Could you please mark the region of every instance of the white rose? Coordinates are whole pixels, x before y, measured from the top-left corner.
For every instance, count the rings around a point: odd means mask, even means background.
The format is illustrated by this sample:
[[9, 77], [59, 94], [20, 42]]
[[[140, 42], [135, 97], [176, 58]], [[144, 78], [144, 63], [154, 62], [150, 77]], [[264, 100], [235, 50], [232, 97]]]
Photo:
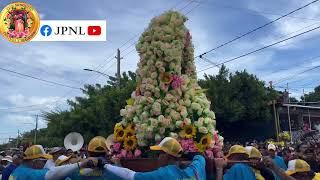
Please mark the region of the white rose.
[[176, 133], [171, 132], [170, 135], [170, 137], [177, 139], [178, 138], [178, 134]]
[[207, 128], [202, 126], [203, 127], [200, 127], [198, 128], [200, 133], [207, 134], [208, 133], [208, 129]]

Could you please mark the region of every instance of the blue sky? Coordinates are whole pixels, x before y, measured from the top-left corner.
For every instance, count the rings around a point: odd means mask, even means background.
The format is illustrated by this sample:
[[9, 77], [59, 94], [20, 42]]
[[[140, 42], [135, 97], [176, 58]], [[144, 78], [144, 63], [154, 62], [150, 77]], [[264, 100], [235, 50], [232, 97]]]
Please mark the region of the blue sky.
[[[49, 20], [107, 20], [107, 42], [33, 42], [22, 45], [12, 44], [0, 37], [0, 61], [1, 67], [69, 85], [79, 87], [83, 86], [83, 80], [87, 83], [105, 83], [107, 78], [81, 70], [85, 68], [93, 68], [103, 65], [100, 71], [113, 75], [116, 71], [115, 59], [109, 57], [114, 57], [115, 50], [130, 39], [132, 40], [119, 49], [123, 51], [123, 55], [129, 53], [122, 61], [122, 71], [135, 70], [139, 57], [132, 45], [147, 26], [151, 18], [173, 8], [187, 14], [188, 18], [187, 27], [191, 30], [196, 55], [268, 22], [309, 2], [305, 0], [271, 0], [267, 1], [255, 0], [231, 0], [227, 1], [219, 0], [200, 0], [191, 2], [190, 0], [141, 0], [131, 1], [127, 0], [109, 1], [94, 0], [88, 1], [83, 0], [71, 1], [60, 0], [50, 1], [28, 0], [38, 11], [42, 19]], [[5, 138], [16, 136], [18, 129], [23, 132], [34, 128], [35, 114], [57, 108], [66, 108], [66, 100], [81, 94], [79, 91], [50, 85], [39, 81], [19, 77], [0, 70], [0, 143], [9, 140]], [[267, 82], [271, 81], [275, 82], [298, 73], [313, 66], [320, 65], [320, 58], [314, 58], [320, 55], [317, 45], [320, 41], [319, 30], [315, 31], [265, 50], [226, 64], [232, 71], [245, 69]], [[320, 25], [320, 1], [273, 24], [207, 55], [207, 58], [217, 63], [253, 50]], [[319, 70], [314, 70], [278, 84], [278, 86], [286, 86], [287, 81], [291, 89], [292, 95], [298, 97], [302, 95], [302, 88], [305, 87], [305, 92], [310, 92], [316, 85], [320, 84]], [[197, 70], [201, 70], [210, 65], [202, 60], [196, 59]], [[200, 79], [204, 73], [216, 74], [219, 69], [213, 68], [198, 74]], [[14, 1], [0, 0], [0, 9]], [[12, 107], [22, 107], [31, 105], [39, 105], [26, 108], [10, 109]], [[40, 128], [47, 125], [40, 119]]]

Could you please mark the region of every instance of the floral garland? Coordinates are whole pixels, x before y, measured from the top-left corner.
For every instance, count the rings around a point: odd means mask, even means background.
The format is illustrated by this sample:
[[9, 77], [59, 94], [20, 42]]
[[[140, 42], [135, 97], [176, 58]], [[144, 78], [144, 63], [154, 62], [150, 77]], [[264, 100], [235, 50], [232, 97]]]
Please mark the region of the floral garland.
[[122, 121], [115, 126], [114, 130], [115, 138], [117, 142], [115, 150], [120, 157], [136, 157], [141, 155], [141, 150], [146, 149], [151, 145], [157, 144], [165, 137], [170, 136], [175, 138], [180, 141], [184, 151], [204, 153], [208, 157], [219, 157], [223, 144], [223, 138], [219, 135], [215, 128], [216, 123], [215, 118], [215, 113], [210, 110], [210, 103], [207, 99], [203, 89], [197, 83], [196, 71], [194, 63], [193, 47], [190, 33], [184, 25], [187, 18], [177, 12], [170, 11], [153, 19], [149, 26], [140, 38], [139, 43], [135, 46], [140, 56], [140, 60], [137, 71], [137, 89], [131, 94], [131, 98], [127, 100], [127, 106], [119, 112], [122, 117]]
[[284, 131], [279, 134], [279, 138], [283, 141], [290, 141], [290, 133], [288, 131]]

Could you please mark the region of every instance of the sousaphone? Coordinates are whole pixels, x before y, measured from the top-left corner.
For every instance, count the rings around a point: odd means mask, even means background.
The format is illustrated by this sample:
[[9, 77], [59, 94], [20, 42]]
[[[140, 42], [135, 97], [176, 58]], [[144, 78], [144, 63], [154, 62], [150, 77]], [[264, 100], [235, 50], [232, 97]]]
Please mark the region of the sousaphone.
[[64, 145], [66, 149], [71, 149], [73, 152], [78, 151], [81, 149], [84, 143], [84, 140], [81, 134], [76, 132], [72, 132], [68, 134], [64, 139]]

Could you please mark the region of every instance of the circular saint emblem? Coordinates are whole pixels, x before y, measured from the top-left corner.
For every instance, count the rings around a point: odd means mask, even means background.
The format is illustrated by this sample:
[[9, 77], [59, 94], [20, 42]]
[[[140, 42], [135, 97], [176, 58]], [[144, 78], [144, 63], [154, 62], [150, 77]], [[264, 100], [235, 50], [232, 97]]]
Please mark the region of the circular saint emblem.
[[18, 44], [27, 42], [34, 38], [38, 32], [40, 24], [40, 19], [38, 14], [36, 10], [29, 4], [22, 2], [15, 2], [6, 6], [2, 11], [0, 15], [0, 32], [3, 36], [4, 38], [13, 43], [18, 43]]

